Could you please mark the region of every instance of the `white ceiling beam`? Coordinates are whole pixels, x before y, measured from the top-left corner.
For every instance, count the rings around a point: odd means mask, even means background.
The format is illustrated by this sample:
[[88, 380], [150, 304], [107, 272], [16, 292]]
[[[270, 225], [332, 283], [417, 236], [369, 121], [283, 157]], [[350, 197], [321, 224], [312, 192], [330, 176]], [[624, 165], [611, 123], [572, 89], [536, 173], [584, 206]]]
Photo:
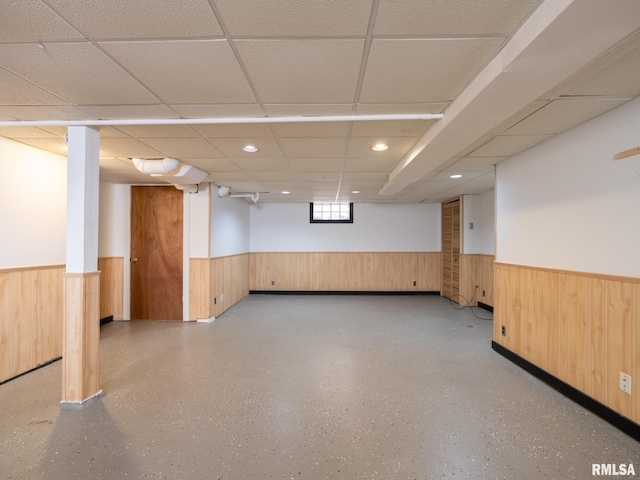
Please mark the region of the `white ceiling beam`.
[[414, 182], [433, 172], [466, 147], [573, 74], [640, 27], [640, 2], [624, 0], [546, 0], [527, 20], [507, 44], [450, 106], [443, 119], [433, 125], [410, 152], [403, 158], [390, 174], [387, 183], [378, 191], [382, 195], [395, 195]]

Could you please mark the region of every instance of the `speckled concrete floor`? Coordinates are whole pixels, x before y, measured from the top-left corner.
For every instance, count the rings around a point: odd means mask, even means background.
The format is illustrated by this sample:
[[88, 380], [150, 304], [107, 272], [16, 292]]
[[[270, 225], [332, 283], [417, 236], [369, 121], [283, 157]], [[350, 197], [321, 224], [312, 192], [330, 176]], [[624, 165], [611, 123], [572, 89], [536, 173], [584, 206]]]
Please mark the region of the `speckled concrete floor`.
[[211, 324], [171, 322], [117, 322], [102, 327], [101, 351], [103, 399], [80, 411], [59, 410], [61, 375], [59, 362], [0, 386], [0, 477], [39, 479], [120, 479], [127, 478], [214, 479], [538, 479], [591, 478], [591, 463], [633, 463], [640, 470], [640, 444], [538, 381], [491, 350], [491, 321], [476, 319], [469, 310], [456, 311], [441, 297], [257, 296], [242, 301]]

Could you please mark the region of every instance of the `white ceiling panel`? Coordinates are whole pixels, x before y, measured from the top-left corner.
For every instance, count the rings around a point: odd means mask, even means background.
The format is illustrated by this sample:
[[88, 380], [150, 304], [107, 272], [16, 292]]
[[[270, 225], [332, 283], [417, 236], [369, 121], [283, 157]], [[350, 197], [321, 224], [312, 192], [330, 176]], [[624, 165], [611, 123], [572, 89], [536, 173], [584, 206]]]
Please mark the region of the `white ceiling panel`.
[[261, 183], [268, 182], [282, 182], [293, 183], [297, 182], [296, 178], [291, 172], [285, 171], [265, 171], [261, 172], [250, 172], [249, 174], [252, 179]]
[[274, 133], [280, 137], [338, 137], [347, 135], [349, 128], [349, 122], [303, 122], [301, 123], [275, 123], [270, 125]]
[[[226, 156], [233, 159], [238, 158], [271, 158], [282, 157], [282, 152], [278, 143], [274, 138], [245, 137], [243, 138], [216, 138], [211, 140], [218, 149]], [[246, 152], [241, 149], [248, 144], [258, 148], [258, 152]]]
[[102, 43], [101, 46], [130, 72], [144, 83], [166, 103], [186, 104], [191, 103], [248, 103], [256, 100], [227, 41], [197, 41], [132, 42]]
[[558, 134], [627, 102], [630, 99], [609, 98], [597, 99], [573, 98], [553, 101], [504, 132], [505, 135], [552, 134]]
[[82, 35], [67, 23], [45, 4], [37, 0], [28, 0], [10, 1], [4, 0], [1, 5], [0, 24], [0, 43], [7, 42], [17, 43], [22, 42], [54, 42], [78, 40], [82, 39]]
[[188, 160], [188, 164], [196, 167], [205, 171], [212, 172], [235, 172], [240, 171], [240, 168], [231, 161], [227, 159], [223, 158], [195, 159], [192, 158]]
[[194, 128], [206, 137], [215, 139], [216, 138], [269, 138], [274, 137], [269, 125], [265, 124], [213, 124], [209, 125], [194, 125]]
[[133, 172], [137, 170], [131, 161], [122, 159], [101, 158], [99, 164], [101, 170], [107, 171], [112, 173], [123, 172]]
[[398, 158], [375, 158], [372, 157], [368, 158], [349, 158], [345, 165], [345, 172], [390, 172], [398, 162]]
[[18, 139], [31, 138], [59, 138], [59, 136], [52, 133], [46, 130], [36, 127], [29, 127], [31, 126], [24, 127], [19, 126], [15, 127], [0, 127], [0, 135], [5, 137]]
[[249, 103], [245, 104], [220, 104], [198, 105], [185, 105], [173, 104], [169, 106], [181, 117], [186, 118], [217, 118], [240, 117], [259, 117], [264, 116], [261, 107], [256, 103]]
[[181, 159], [198, 158], [219, 158], [223, 156], [217, 149], [206, 140], [202, 138], [142, 138], [141, 141], [160, 152], [165, 156]]
[[341, 170], [343, 162], [341, 158], [324, 159], [318, 158], [296, 158], [288, 160], [295, 172], [325, 172], [329, 171], [338, 172]]
[[82, 120], [87, 119], [87, 113], [80, 109], [69, 105], [6, 105], [0, 107], [0, 112], [4, 113], [20, 120]]
[[296, 176], [300, 182], [329, 182], [333, 183], [339, 181], [340, 177], [339, 173], [331, 172], [319, 172], [315, 173], [309, 172], [297, 172]]
[[53, 153], [66, 157], [68, 151], [66, 142], [61, 138], [57, 137], [55, 138], [33, 138], [19, 139], [19, 142]]
[[232, 161], [245, 172], [276, 172], [280, 175], [280, 172], [290, 172], [289, 166], [284, 158], [239, 158]]
[[504, 40], [500, 38], [486, 38], [474, 39], [461, 38], [457, 39], [411, 40], [373, 40], [364, 80], [360, 101], [369, 103], [438, 102], [455, 98], [485, 63], [492, 58]]
[[388, 179], [388, 173], [384, 172], [361, 172], [355, 173], [345, 172], [342, 176], [343, 181], [364, 181], [368, 182], [385, 181]]
[[165, 105], [154, 104], [156, 105], [83, 105], [81, 108], [86, 111], [92, 116], [98, 119], [108, 120], [115, 119], [166, 118], [176, 118], [175, 113]]
[[0, 84], [2, 87], [0, 90], [0, 105], [10, 105], [14, 106], [23, 105], [60, 105], [65, 104], [61, 99], [0, 67]]
[[459, 0], [453, 1], [431, 0], [380, 0], [380, 4], [374, 34], [379, 35], [447, 36], [452, 35], [509, 35], [513, 29], [525, 19], [533, 8], [538, 4], [540, 0]]
[[73, 104], [126, 104], [155, 103], [157, 99], [95, 46], [89, 43], [65, 43], [57, 44], [45, 43], [42, 48], [35, 44], [8, 44], [0, 45], [0, 65]]
[[550, 138], [553, 135], [503, 135], [495, 138], [474, 152], [472, 156], [487, 157], [505, 157], [512, 156], [536, 145]]
[[184, 0], [159, 2], [155, 0], [108, 0], [46, 0], [50, 5], [92, 40], [115, 39], [144, 39], [157, 38], [206, 37], [222, 35], [222, 30], [206, 0]]
[[101, 157], [132, 158], [136, 157], [147, 158], [161, 158], [165, 156], [164, 154], [135, 139], [127, 138], [107, 138], [101, 139], [100, 146], [100, 153]]
[[306, 40], [285, 40], [237, 41], [236, 45], [261, 99], [264, 103], [337, 103], [352, 102], [355, 94], [364, 40]]
[[133, 137], [152, 138], [164, 138], [168, 137], [189, 138], [199, 138], [201, 136], [195, 129], [188, 125], [132, 125], [130, 126], [121, 126], [117, 128], [122, 132]]
[[450, 176], [452, 172], [447, 171], [443, 172], [440, 172], [431, 178], [430, 177], [429, 182], [448, 182], [452, 186], [459, 184], [465, 183], [472, 179], [477, 178], [486, 174], [486, 172], [468, 172], [464, 173], [463, 177], [458, 179], [451, 179]]
[[302, 103], [300, 104], [266, 104], [264, 105], [266, 112], [269, 116], [314, 116], [325, 115], [329, 116], [338, 115], [352, 115], [352, 104], [306, 104]]
[[346, 139], [342, 138], [281, 138], [280, 143], [285, 154], [289, 158], [297, 157], [298, 158], [343, 158], [345, 150]]
[[362, 36], [366, 34], [371, 12], [372, 0], [351, 0], [346, 2], [342, 0], [288, 0], [255, 2], [255, 0], [216, 0], [216, 4], [232, 36], [237, 37], [309, 37]]
[[477, 157], [469, 156], [458, 160], [446, 168], [446, 171], [452, 172], [457, 171], [463, 172], [480, 171], [493, 171], [495, 165], [509, 157]]

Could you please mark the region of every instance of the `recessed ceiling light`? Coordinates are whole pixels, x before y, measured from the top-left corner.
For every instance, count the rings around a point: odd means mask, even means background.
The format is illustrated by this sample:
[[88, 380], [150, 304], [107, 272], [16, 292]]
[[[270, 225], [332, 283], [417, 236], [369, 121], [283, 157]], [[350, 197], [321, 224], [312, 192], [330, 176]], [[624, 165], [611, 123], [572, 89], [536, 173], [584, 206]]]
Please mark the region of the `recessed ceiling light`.
[[380, 143], [378, 144], [377, 144], [370, 148], [374, 151], [384, 151], [388, 149], [389, 147], [389, 146], [385, 144]]
[[290, 191], [282, 191], [281, 193], [286, 195], [290, 194]]
[[242, 147], [242, 150], [249, 153], [254, 153], [258, 151], [258, 149], [256, 146], [252, 145], [244, 145], [246, 146]]
[[355, 190], [350, 193], [354, 194], [358, 194], [361, 192], [357, 190]]
[[454, 174], [450, 175], [451, 180], [452, 179], [456, 179], [461, 178], [464, 176], [461, 174]]

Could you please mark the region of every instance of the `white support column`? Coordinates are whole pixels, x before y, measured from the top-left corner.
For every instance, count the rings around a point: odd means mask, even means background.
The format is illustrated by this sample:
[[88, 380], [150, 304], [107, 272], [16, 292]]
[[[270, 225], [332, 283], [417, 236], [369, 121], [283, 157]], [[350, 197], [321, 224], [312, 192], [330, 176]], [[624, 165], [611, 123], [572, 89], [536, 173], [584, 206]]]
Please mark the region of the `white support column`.
[[67, 217], [67, 235], [66, 272], [64, 276], [64, 327], [62, 373], [62, 395], [61, 408], [79, 407], [102, 395], [99, 385], [99, 331], [100, 273], [97, 269], [98, 249], [99, 150], [100, 136], [98, 130], [82, 126], [70, 126], [68, 130]]

